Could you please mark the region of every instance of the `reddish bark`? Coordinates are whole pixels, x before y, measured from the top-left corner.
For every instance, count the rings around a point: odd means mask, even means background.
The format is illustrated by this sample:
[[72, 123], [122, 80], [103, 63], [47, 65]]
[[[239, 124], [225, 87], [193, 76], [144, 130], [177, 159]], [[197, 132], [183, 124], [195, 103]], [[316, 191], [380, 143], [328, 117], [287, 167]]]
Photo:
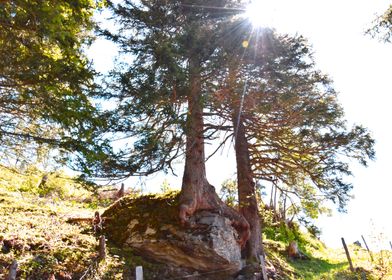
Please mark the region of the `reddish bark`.
[[255, 183], [253, 179], [251, 168], [248, 143], [246, 137], [244, 124], [238, 109], [233, 115], [233, 120], [235, 136], [235, 146], [237, 170], [238, 193], [239, 203], [239, 208], [240, 212], [248, 222], [250, 226], [250, 237], [247, 243], [246, 242], [244, 253], [247, 259], [259, 260], [260, 256], [264, 254], [263, 250], [261, 228], [260, 220], [256, 196]]
[[123, 182], [121, 185], [121, 186], [120, 190], [117, 192], [116, 197], [117, 199], [122, 198], [125, 194], [125, 186]]
[[249, 238], [249, 225], [243, 216], [233, 209], [224, 204], [216, 193], [214, 187], [210, 185], [206, 177], [204, 142], [203, 128], [204, 130], [203, 113], [203, 107], [201, 95], [201, 83], [200, 66], [196, 59], [190, 59], [190, 93], [188, 96], [188, 109], [186, 153], [185, 166], [180, 197], [179, 216], [182, 224], [186, 224], [189, 218], [196, 210], [211, 210], [220, 212], [224, 216], [230, 219], [234, 228], [239, 232], [239, 243], [243, 246]]

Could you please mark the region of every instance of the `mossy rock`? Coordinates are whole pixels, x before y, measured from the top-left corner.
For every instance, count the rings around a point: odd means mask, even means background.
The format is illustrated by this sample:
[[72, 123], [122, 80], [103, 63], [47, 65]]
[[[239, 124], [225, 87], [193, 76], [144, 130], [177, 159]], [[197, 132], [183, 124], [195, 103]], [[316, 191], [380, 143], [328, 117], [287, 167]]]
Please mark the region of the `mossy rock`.
[[[163, 224], [169, 224], [176, 227], [180, 227], [178, 215], [178, 192], [171, 192], [160, 195], [126, 196], [116, 202], [105, 211], [102, 216], [104, 220], [104, 231], [112, 242], [118, 246], [122, 246], [129, 237], [130, 230], [128, 231], [129, 226], [132, 225], [132, 221], [138, 221], [132, 230], [134, 232], [145, 233], [148, 228], [156, 230]], [[154, 236], [158, 238], [160, 236]]]
[[220, 214], [208, 211], [197, 211], [190, 220], [190, 226], [182, 227], [178, 215], [179, 203], [178, 192], [171, 192], [161, 195], [148, 195], [136, 197], [124, 197], [107, 209], [103, 214], [104, 224], [103, 231], [111, 243], [121, 248], [131, 248], [145, 258], [170, 265], [188, 268], [200, 271], [209, 271], [226, 269], [230, 273], [238, 271], [240, 267], [241, 251], [237, 241], [238, 237], [235, 229], [231, 226], [231, 222]]

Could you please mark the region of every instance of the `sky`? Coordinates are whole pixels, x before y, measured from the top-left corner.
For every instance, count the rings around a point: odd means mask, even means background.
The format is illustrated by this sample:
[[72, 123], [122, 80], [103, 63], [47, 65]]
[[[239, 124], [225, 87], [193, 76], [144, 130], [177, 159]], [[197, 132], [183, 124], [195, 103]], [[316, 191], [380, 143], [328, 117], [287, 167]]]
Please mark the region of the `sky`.
[[[387, 9], [391, 2], [387, 0], [283, 0], [266, 1], [258, 0], [265, 5], [257, 7], [260, 16], [268, 17], [269, 25], [279, 32], [296, 33], [305, 36], [313, 47], [315, 61], [319, 69], [330, 76], [334, 82], [335, 89], [339, 92], [338, 99], [344, 109], [349, 124], [361, 124], [369, 129], [376, 141], [376, 159], [365, 168], [353, 162], [351, 166], [354, 176], [349, 180], [354, 184], [353, 198], [348, 205], [346, 214], [334, 212], [332, 217], [321, 217], [316, 223], [322, 230], [321, 239], [330, 247], [341, 247], [340, 238], [344, 237], [347, 243], [352, 243], [364, 236], [372, 250], [389, 248], [388, 240], [392, 241], [392, 185], [391, 181], [392, 169], [392, 125], [392, 88], [390, 84], [392, 80], [392, 44], [384, 43], [364, 34], [366, 29], [370, 27], [373, 19]], [[224, 180], [233, 177], [235, 169], [235, 161], [229, 147], [207, 162], [207, 177], [211, 184], [218, 188]], [[98, 71], [105, 72], [114, 67], [113, 59], [117, 49], [109, 42], [99, 38], [89, 49], [88, 54]], [[178, 164], [177, 177], [159, 174], [143, 181], [142, 187], [144, 191], [157, 191], [165, 178], [172, 187], [180, 188], [182, 176], [181, 163]], [[140, 183], [135, 178], [125, 184], [133, 185]], [[207, 155], [212, 147], [207, 147]]]

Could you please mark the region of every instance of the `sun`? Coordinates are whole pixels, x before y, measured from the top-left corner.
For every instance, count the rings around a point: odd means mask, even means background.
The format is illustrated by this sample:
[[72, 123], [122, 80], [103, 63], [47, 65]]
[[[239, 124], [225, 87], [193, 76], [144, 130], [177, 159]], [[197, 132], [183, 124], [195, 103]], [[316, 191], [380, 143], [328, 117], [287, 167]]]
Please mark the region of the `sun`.
[[273, 0], [253, 0], [246, 8], [245, 17], [246, 17], [250, 20], [254, 27], [272, 27], [275, 21], [276, 11], [276, 7]]

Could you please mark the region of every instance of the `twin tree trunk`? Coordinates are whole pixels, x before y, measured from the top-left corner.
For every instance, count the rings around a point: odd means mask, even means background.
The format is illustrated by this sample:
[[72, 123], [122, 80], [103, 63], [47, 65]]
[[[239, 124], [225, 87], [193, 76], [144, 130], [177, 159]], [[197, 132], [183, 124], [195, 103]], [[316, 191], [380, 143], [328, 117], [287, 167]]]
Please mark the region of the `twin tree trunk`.
[[262, 233], [257, 201], [255, 184], [251, 168], [249, 145], [246, 136], [246, 132], [244, 122], [244, 117], [241, 112], [242, 108], [241, 100], [236, 97], [235, 88], [238, 86], [236, 82], [238, 74], [237, 69], [238, 61], [232, 61], [229, 66], [229, 73], [228, 82], [230, 94], [233, 98], [229, 102], [230, 109], [232, 113], [231, 115], [234, 132], [235, 151], [236, 155], [237, 177], [239, 209], [240, 213], [245, 217], [250, 226], [250, 237], [243, 251], [243, 255], [249, 260], [260, 261], [263, 268], [264, 264], [264, 259], [259, 259], [261, 255], [264, 258], [264, 250], [262, 242]]
[[246, 245], [244, 252], [247, 259], [254, 260], [259, 260], [260, 256], [264, 254], [263, 250], [262, 241], [261, 227], [256, 196], [255, 183], [252, 175], [249, 151], [248, 143], [246, 136], [244, 124], [239, 109], [235, 109], [232, 118], [234, 129], [235, 148], [237, 171], [238, 194], [239, 204], [239, 212], [243, 215], [250, 225], [250, 237]]
[[190, 91], [188, 95], [188, 108], [186, 150], [185, 166], [181, 191], [180, 196], [180, 204], [179, 215], [181, 223], [186, 224], [189, 218], [196, 210], [208, 210], [217, 211], [231, 220], [233, 227], [239, 232], [239, 244], [243, 247], [250, 236], [249, 225], [243, 216], [233, 209], [224, 204], [216, 193], [214, 187], [210, 185], [206, 177], [204, 142], [203, 102], [201, 92], [201, 84], [200, 63], [195, 58], [191, 58], [189, 63], [190, 77]]

